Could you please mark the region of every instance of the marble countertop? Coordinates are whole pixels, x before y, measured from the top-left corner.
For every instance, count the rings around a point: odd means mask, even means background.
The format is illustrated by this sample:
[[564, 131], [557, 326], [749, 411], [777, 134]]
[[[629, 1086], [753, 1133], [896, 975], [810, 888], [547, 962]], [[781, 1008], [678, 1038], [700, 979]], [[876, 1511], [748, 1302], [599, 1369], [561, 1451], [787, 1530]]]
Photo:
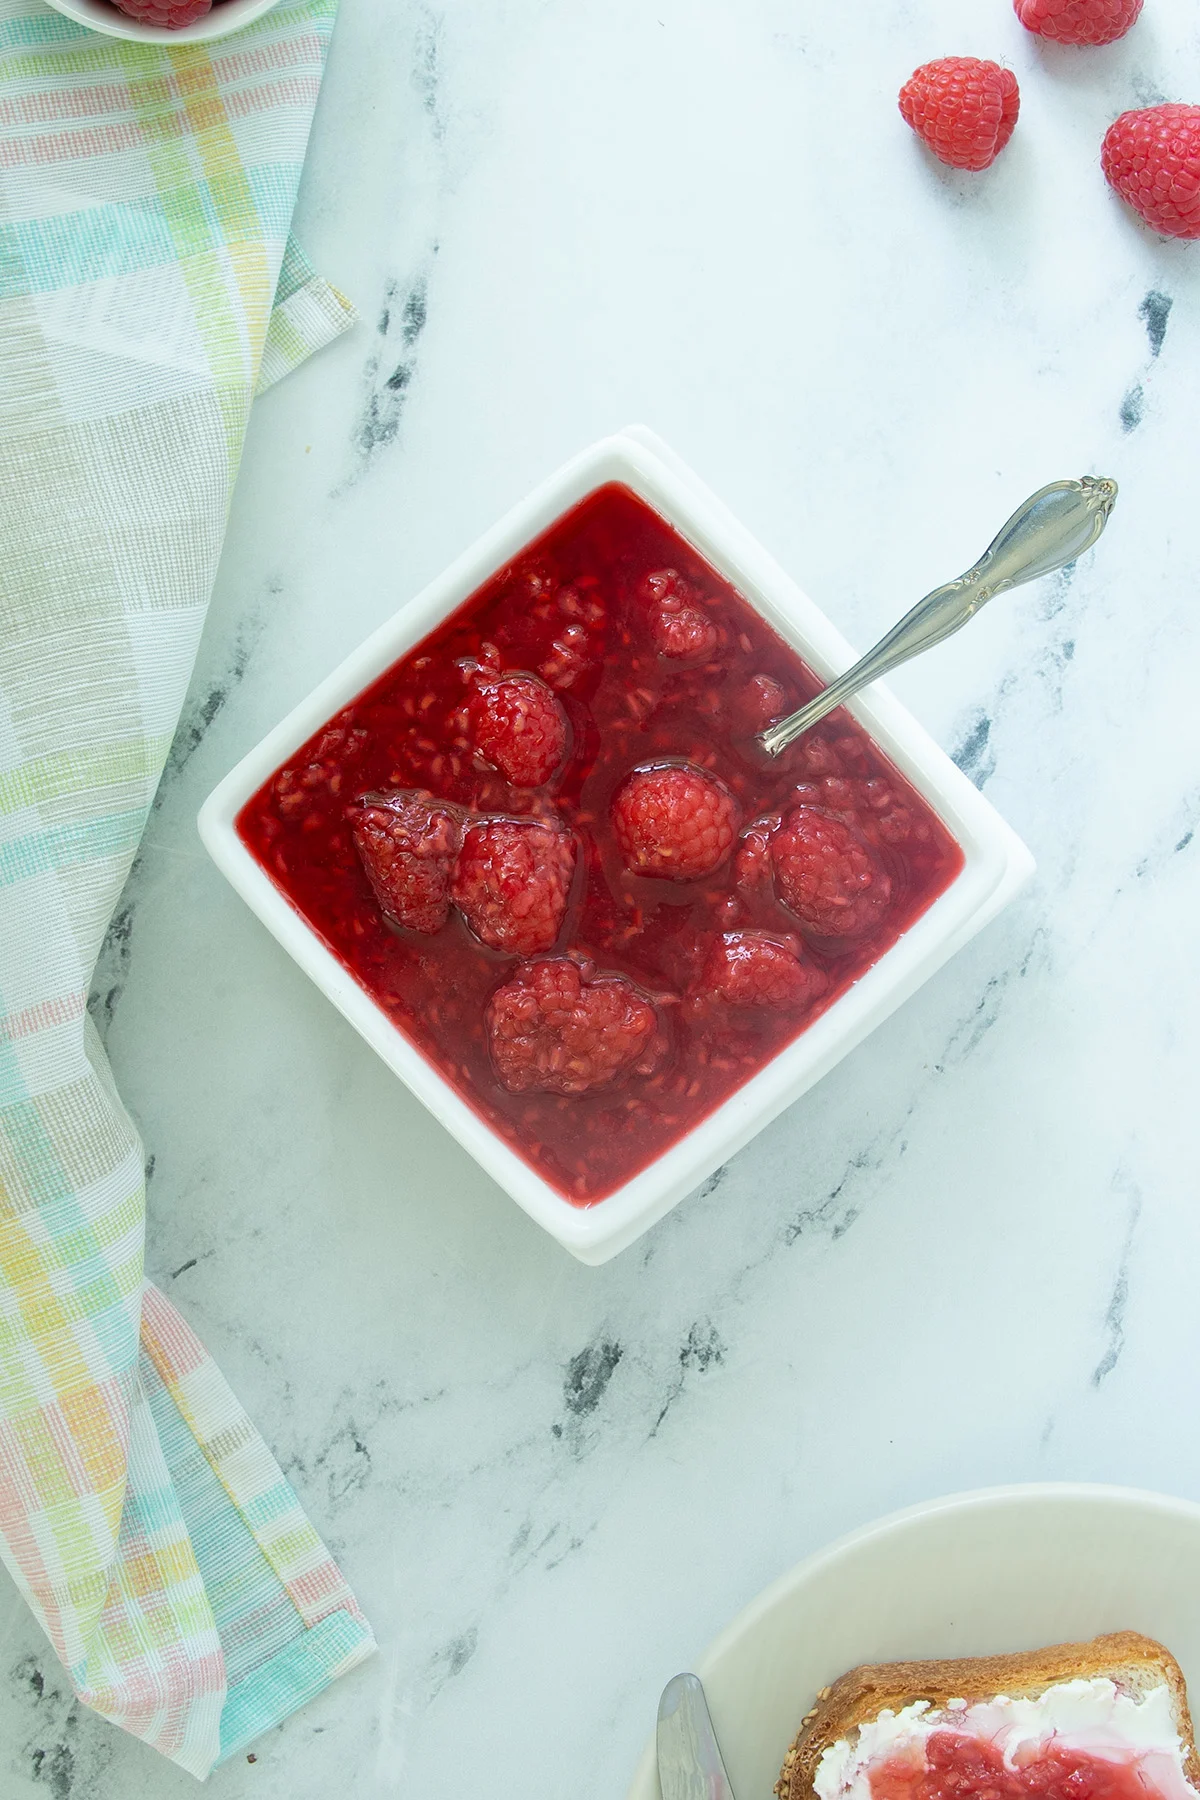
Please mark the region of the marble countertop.
[[[257, 404], [197, 676], [152, 822], [98, 973], [95, 1011], [152, 1165], [148, 1267], [205, 1338], [341, 1561], [380, 1637], [380, 1655], [211, 1780], [227, 1800], [446, 1800], [477, 1786], [495, 1800], [609, 1800], [624, 1793], [662, 1685], [764, 1584], [833, 1534], [937, 1492], [1016, 1480], [1084, 1477], [1200, 1495], [1200, 1328], [1194, 1123], [1200, 1067], [1200, 725], [1194, 513], [1200, 247], [1153, 239], [1106, 192], [1097, 163], [1103, 128], [1125, 105], [1200, 97], [1200, 30], [1187, 0], [1150, 0], [1134, 34], [1108, 51], [1074, 54], [1027, 39], [1005, 1], [806, 6], [786, 0], [344, 0], [296, 228], [312, 257], [361, 306], [361, 326]], [[1091, 471], [1117, 476], [1123, 495], [1105, 543], [1076, 572], [1013, 595], [893, 686], [1032, 846], [1040, 873], [1018, 901], [856, 1052], [636, 1247], [599, 1271], [577, 1266], [506, 1199], [389, 1075], [225, 886], [197, 843], [195, 811], [216, 780], [326, 671], [537, 480], [586, 442], [635, 418], [650, 424], [696, 468], [847, 633], [863, 646], [920, 593], [971, 561], [1014, 504], [1045, 480]], [[6, 1800], [183, 1800], [192, 1781], [82, 1710], [9, 1586], [0, 1595], [0, 1785]], [[934, 166], [898, 119], [895, 91], [914, 63], [951, 51], [1002, 56], [1019, 71], [1024, 111], [1012, 146], [983, 177]]]

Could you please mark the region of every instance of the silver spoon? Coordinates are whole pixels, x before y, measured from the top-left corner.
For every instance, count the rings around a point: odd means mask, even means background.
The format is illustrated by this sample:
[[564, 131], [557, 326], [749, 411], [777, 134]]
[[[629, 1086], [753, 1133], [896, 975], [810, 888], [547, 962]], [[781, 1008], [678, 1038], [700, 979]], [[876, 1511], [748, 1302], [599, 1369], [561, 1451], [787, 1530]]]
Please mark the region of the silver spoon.
[[995, 595], [1053, 572], [1075, 560], [1098, 540], [1111, 513], [1119, 489], [1113, 479], [1087, 477], [1053, 483], [1039, 490], [1014, 513], [976, 564], [956, 580], [934, 590], [905, 615], [873, 649], [802, 708], [761, 734], [758, 741], [773, 757], [867, 685], [956, 632]]
[[657, 1726], [657, 1758], [660, 1788], [663, 1800], [735, 1800], [720, 1752], [700, 1679], [686, 1672], [671, 1679], [660, 1698]]

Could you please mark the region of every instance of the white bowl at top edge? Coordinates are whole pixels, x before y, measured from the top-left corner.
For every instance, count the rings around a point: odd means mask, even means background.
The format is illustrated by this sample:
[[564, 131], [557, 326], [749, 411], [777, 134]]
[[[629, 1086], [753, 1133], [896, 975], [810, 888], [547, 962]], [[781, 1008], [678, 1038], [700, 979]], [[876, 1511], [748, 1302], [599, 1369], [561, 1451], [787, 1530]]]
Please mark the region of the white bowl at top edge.
[[[1134, 1489], [1087, 1483], [1032, 1483], [943, 1496], [877, 1520], [817, 1552], [765, 1589], [720, 1635], [694, 1665], [704, 1685], [730, 1781], [740, 1800], [767, 1800], [796, 1731], [819, 1689], [860, 1663], [988, 1655], [1029, 1650], [1131, 1628], [1160, 1641], [1177, 1657], [1195, 1698], [1200, 1677], [1200, 1615], [1193, 1600], [1200, 1577], [1200, 1508], [1194, 1502]], [[625, 1800], [661, 1800], [653, 1740], [647, 1746]], [[646, 1730], [652, 1729], [658, 1694], [645, 1694]]]
[[290, 754], [568, 509], [600, 485], [620, 481], [652, 506], [712, 563], [824, 679], [850, 666], [855, 655], [835, 627], [687, 467], [644, 427], [631, 427], [586, 449], [542, 483], [358, 648], [250, 752], [213, 792], [199, 813], [199, 832], [217, 866], [270, 931], [385, 1062], [512, 1198], [581, 1262], [598, 1265], [628, 1246], [839, 1061], [1003, 907], [1033, 871], [1033, 860], [1017, 836], [933, 740], [884, 688], [875, 685], [852, 703], [851, 712], [945, 822], [965, 854], [962, 872], [893, 947], [818, 1019], [720, 1107], [619, 1190], [586, 1208], [573, 1205], [530, 1168], [468, 1105], [392, 1022], [296, 912], [237, 837], [235, 819], [242, 806]]
[[279, 0], [217, 0], [208, 14], [181, 29], [170, 29], [141, 23], [125, 14], [108, 0], [49, 0], [49, 4], [61, 14], [98, 33], [127, 41], [171, 45], [199, 42], [213, 42], [239, 31], [270, 10]]

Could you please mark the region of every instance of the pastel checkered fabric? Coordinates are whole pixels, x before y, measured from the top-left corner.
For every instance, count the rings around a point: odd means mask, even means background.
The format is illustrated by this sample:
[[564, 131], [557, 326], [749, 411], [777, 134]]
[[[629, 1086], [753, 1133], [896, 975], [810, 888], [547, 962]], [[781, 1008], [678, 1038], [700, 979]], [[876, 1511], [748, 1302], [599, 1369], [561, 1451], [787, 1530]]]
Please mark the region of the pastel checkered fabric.
[[346, 325], [349, 309], [288, 244], [289, 225], [336, 0], [285, 0], [247, 31], [213, 46], [135, 45], [93, 35], [34, 0], [0, 0], [0, 1549], [84, 1700], [200, 1777], [371, 1651], [370, 1629], [275, 1463], [200, 1344], [143, 1274], [145, 1199], [142, 1146], [117, 1094], [85, 1004], [90, 974], [137, 846], [183, 700], [220, 548], [251, 397]]

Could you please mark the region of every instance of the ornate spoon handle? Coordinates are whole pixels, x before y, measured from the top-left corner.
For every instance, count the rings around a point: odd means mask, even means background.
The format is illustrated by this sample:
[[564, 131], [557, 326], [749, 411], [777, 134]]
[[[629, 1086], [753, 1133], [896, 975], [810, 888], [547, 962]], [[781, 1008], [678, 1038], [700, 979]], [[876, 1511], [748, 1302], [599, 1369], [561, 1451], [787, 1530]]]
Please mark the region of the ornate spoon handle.
[[1097, 541], [1111, 513], [1118, 492], [1115, 480], [1086, 477], [1047, 485], [1032, 496], [1011, 517], [977, 563], [961, 577], [931, 592], [903, 617], [871, 651], [800, 710], [763, 732], [758, 741], [774, 756], [862, 688], [956, 632], [995, 595], [1052, 572], [1073, 561]]

